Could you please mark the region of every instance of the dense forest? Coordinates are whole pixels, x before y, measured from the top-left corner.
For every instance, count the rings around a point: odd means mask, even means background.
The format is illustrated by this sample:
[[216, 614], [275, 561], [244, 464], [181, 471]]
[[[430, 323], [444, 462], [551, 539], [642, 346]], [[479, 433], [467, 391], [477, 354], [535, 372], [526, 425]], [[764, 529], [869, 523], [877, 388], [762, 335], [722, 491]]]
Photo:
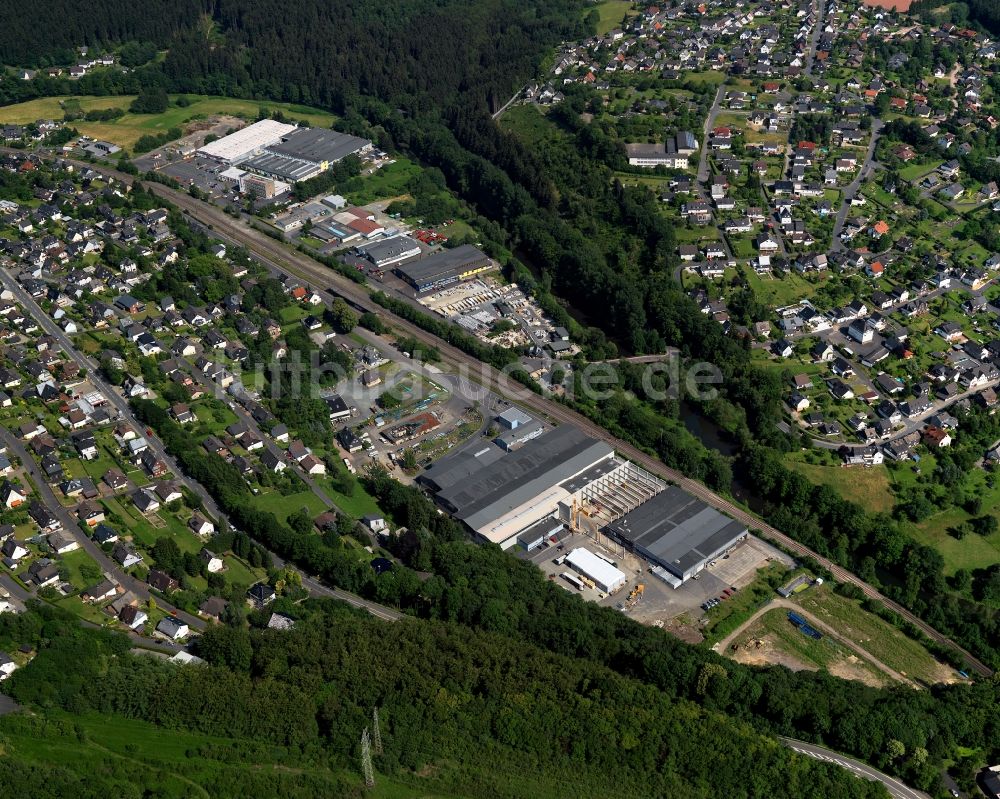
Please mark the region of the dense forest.
[[[213, 627], [200, 639], [198, 651], [209, 665], [184, 667], [129, 655], [125, 636], [85, 630], [47, 607], [0, 621], [0, 647], [30, 646], [38, 655], [7, 683], [12, 697], [34, 708], [140, 719], [167, 730], [196, 732], [231, 740], [230, 749], [280, 747], [299, 754], [285, 769], [306, 779], [321, 770], [358, 772], [359, 736], [378, 708], [383, 751], [373, 756], [379, 773], [406, 776], [415, 784], [465, 795], [518, 797], [600, 795], [690, 797], [831, 796], [846, 799], [884, 796], [881, 786], [856, 779], [849, 771], [801, 757], [743, 724], [582, 659], [554, 655], [499, 634], [473, 631], [437, 622], [386, 623], [327, 600], [296, 609], [300, 618], [292, 631]], [[708, 694], [725, 676], [724, 669], [707, 667], [698, 676], [699, 689]], [[216, 786], [213, 796], [242, 796], [239, 786]]]

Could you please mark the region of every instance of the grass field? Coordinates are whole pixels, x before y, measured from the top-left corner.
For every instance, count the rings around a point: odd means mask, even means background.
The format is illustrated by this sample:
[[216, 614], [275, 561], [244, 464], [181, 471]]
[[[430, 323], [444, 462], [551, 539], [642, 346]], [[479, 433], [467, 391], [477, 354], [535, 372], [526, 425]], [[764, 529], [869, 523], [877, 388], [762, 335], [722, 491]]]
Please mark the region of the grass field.
[[813, 284], [799, 275], [791, 272], [785, 273], [783, 277], [762, 277], [752, 270], [747, 270], [745, 274], [757, 297], [766, 304], [772, 307], [782, 307], [811, 296], [816, 289]]
[[556, 141], [565, 137], [561, 130], [554, 124], [534, 105], [515, 105], [502, 115], [500, 122], [501, 127], [514, 134], [525, 143], [529, 145], [550, 141]]
[[835, 489], [844, 497], [861, 505], [869, 511], [890, 511], [895, 503], [887, 470], [882, 466], [867, 468], [817, 465], [803, 462], [798, 453], [786, 458], [786, 465], [790, 468], [806, 477], [814, 484], [827, 485]]
[[631, 11], [633, 4], [627, 0], [605, 0], [595, 5], [599, 15], [595, 32], [601, 35], [605, 34], [616, 28], [620, 27], [623, 17]]
[[887, 666], [911, 678], [928, 684], [942, 681], [951, 676], [952, 670], [938, 663], [921, 645], [878, 617], [864, 610], [857, 601], [836, 594], [828, 584], [811, 588], [793, 598], [803, 608], [828, 624], [842, 636], [860, 646]]
[[[918, 524], [906, 524], [904, 531], [920, 543], [935, 548], [944, 558], [946, 575], [954, 574], [959, 569], [973, 570], [992, 566], [1000, 561], [1000, 531], [985, 537], [970, 532], [959, 540], [950, 532], [973, 517], [961, 507], [952, 507], [934, 514]], [[975, 470], [971, 474], [965, 490], [981, 499], [984, 513], [993, 514], [1000, 512], [1000, 481], [989, 484], [986, 473], [981, 470]], [[920, 485], [914, 464], [903, 463], [889, 474], [897, 490]], [[933, 455], [923, 456], [919, 465], [922, 474], [932, 474], [934, 468]]]
[[[335, 119], [334, 114], [294, 104], [245, 100], [203, 95], [184, 95], [191, 102], [186, 108], [172, 105], [162, 114], [127, 114], [112, 122], [88, 122], [81, 120], [71, 123], [82, 134], [109, 141], [130, 149], [142, 135], [159, 133], [174, 127], [183, 128], [186, 123], [218, 114], [226, 114], [255, 120], [261, 107], [273, 110], [281, 110], [288, 118], [303, 120], [316, 127], [330, 127]], [[22, 124], [41, 119], [62, 120], [64, 112], [61, 103], [66, 100], [77, 100], [82, 111], [116, 108], [127, 110], [135, 96], [112, 97], [56, 97], [44, 98], [0, 108], [0, 123]]]
[[366, 205], [372, 202], [406, 195], [410, 181], [422, 172], [420, 166], [404, 157], [397, 156], [395, 162], [384, 166], [371, 174], [354, 178], [343, 188], [343, 196], [356, 205]]
[[269, 491], [262, 493], [254, 498], [254, 502], [261, 510], [273, 512], [279, 520], [284, 521], [292, 514], [303, 508], [307, 509], [311, 516], [315, 516], [325, 511], [326, 508], [320, 499], [310, 490], [284, 496], [274, 491]]

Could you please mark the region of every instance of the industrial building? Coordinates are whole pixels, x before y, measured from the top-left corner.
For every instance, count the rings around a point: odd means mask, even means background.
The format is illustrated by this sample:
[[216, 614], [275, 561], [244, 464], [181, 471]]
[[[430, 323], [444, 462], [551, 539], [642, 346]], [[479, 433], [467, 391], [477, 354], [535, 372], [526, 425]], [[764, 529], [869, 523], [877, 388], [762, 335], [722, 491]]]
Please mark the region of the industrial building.
[[541, 435], [544, 431], [544, 425], [536, 420], [519, 408], [512, 406], [494, 418], [501, 430], [494, 440], [503, 450], [510, 451], [527, 442]]
[[276, 143], [296, 129], [294, 125], [279, 122], [265, 118], [240, 130], [205, 145], [198, 150], [198, 154], [229, 164], [234, 164], [261, 150], [266, 147]]
[[676, 588], [702, 570], [708, 562], [720, 556], [748, 535], [746, 526], [727, 517], [697, 498], [675, 486], [671, 486], [606, 526], [603, 532], [635, 553], [661, 567], [655, 573]]
[[577, 572], [593, 582], [597, 589], [606, 593], [612, 593], [624, 586], [627, 581], [626, 574], [606, 560], [599, 557], [587, 549], [581, 547], [573, 550], [567, 555], [565, 563]]
[[[385, 268], [420, 254], [420, 246], [415, 240], [405, 235], [398, 235], [372, 244], [357, 247], [355, 253], [367, 259], [378, 268]], [[348, 227], [355, 227], [352, 223]]]
[[319, 128], [298, 128], [292, 133], [282, 138], [281, 142], [271, 145], [266, 148], [272, 154], [319, 165], [322, 170], [350, 155], [367, 152], [373, 147], [371, 141], [329, 129]]
[[366, 153], [372, 149], [372, 143], [364, 139], [328, 129], [302, 128], [268, 119], [259, 121], [229, 135], [205, 145], [198, 150], [199, 154], [230, 165], [238, 165], [241, 169], [291, 183], [315, 177], [348, 155]]
[[520, 425], [512, 429], [504, 430], [498, 434], [494, 440], [500, 447], [506, 451], [510, 451], [542, 435], [544, 431], [544, 427], [542, 423], [536, 420], [529, 420], [526, 424]]
[[574, 493], [561, 484], [586, 473], [597, 474], [612, 470], [619, 465], [609, 444], [590, 437], [572, 425], [563, 425], [527, 443], [518, 450], [506, 454], [492, 446], [479, 453], [463, 453], [446, 458], [430, 467], [421, 479], [435, 491], [438, 503], [474, 531], [481, 539], [508, 548], [516, 543], [519, 534], [546, 518], [559, 513], [560, 504], [572, 503]]
[[266, 151], [250, 157], [240, 163], [241, 168], [283, 180], [293, 183], [314, 177], [322, 173], [324, 169], [320, 164], [274, 154]]
[[395, 270], [396, 274], [411, 285], [418, 292], [425, 292], [438, 289], [445, 286], [474, 276], [495, 268], [495, 262], [479, 249], [471, 245], [462, 245], [453, 249], [447, 249], [419, 261], [399, 267]]

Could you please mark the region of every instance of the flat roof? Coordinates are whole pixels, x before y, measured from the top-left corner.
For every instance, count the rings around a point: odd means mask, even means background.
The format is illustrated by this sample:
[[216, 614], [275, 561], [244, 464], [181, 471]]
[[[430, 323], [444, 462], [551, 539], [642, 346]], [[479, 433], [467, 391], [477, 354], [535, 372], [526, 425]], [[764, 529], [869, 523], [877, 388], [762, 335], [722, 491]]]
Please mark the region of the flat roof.
[[627, 156], [634, 158], [640, 157], [651, 158], [665, 157], [667, 155], [665, 143], [626, 143]]
[[566, 562], [579, 572], [590, 578], [603, 587], [614, 589], [627, 580], [626, 574], [586, 549], [581, 547], [573, 550], [566, 557]]
[[298, 128], [287, 135], [282, 137], [282, 141], [267, 147], [271, 152], [315, 163], [336, 162], [371, 145], [369, 140], [332, 130], [320, 128]]
[[489, 262], [489, 256], [474, 246], [467, 244], [451, 249], [443, 250], [419, 261], [399, 267], [397, 270], [402, 277], [415, 285], [430, 285], [455, 278], [465, 270]]
[[506, 424], [510, 427], [526, 424], [532, 421], [532, 417], [524, 411], [518, 407], [512, 406], [496, 416], [496, 419]]
[[[358, 247], [358, 251], [375, 263], [402, 257], [407, 253], [420, 250], [419, 244], [413, 239], [405, 235], [400, 235]], [[370, 231], [380, 228], [381, 226], [363, 219], [359, 219], [347, 226], [364, 232], [361, 228], [365, 226], [371, 226]]]
[[235, 161], [257, 150], [278, 142], [285, 136], [295, 130], [297, 126], [266, 119], [252, 124], [222, 138], [205, 145], [197, 150], [201, 154], [230, 162]]
[[540, 435], [544, 425], [539, 421], [535, 420], [520, 425], [515, 428], [507, 429], [500, 433], [496, 438], [497, 441], [509, 446], [531, 438]]
[[565, 525], [560, 520], [552, 516], [548, 516], [531, 525], [520, 533], [517, 537], [518, 542], [525, 544], [530, 544], [545, 538], [550, 537], [562, 529]]
[[294, 182], [309, 179], [322, 171], [317, 164], [305, 160], [264, 152], [240, 162], [240, 168], [251, 169]]
[[582, 489], [587, 485], [604, 476], [612, 472], [625, 462], [615, 458], [610, 458], [600, 462], [560, 484], [563, 489], [572, 494]]
[[746, 526], [729, 518], [677, 486], [670, 486], [663, 491], [606, 527], [606, 531], [679, 576], [683, 576], [693, 568], [726, 548], [747, 532]]
[[613, 456], [613, 449], [606, 443], [590, 437], [574, 425], [562, 425], [528, 442], [524, 446], [469, 474], [466, 478], [438, 491], [438, 499], [449, 508], [455, 516], [476, 530], [487, 526], [546, 492], [564, 496], [565, 490], [554, 491], [560, 483], [589, 468], [599, 461]]

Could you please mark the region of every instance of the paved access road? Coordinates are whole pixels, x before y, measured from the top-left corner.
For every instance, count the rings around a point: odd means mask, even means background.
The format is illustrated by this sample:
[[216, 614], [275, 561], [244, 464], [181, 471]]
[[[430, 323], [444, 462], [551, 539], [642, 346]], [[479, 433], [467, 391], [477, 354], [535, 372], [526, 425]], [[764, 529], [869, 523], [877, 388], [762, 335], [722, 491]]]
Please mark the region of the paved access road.
[[711, 132], [715, 126], [715, 121], [721, 109], [721, 104], [726, 92], [726, 86], [722, 83], [717, 91], [711, 108], [703, 126], [700, 158], [697, 176], [699, 194], [702, 200], [709, 201], [707, 185], [710, 176], [708, 162], [708, 158], [710, 147]]
[[[971, 669], [984, 676], [992, 676], [992, 670], [953, 641], [855, 575], [801, 544], [700, 483], [690, 479], [639, 448], [620, 439], [579, 413], [554, 400], [534, 394], [491, 367], [375, 303], [364, 286], [358, 285], [309, 257], [251, 227], [241, 220], [235, 220], [220, 209], [193, 198], [188, 194], [154, 182], [145, 182], [146, 188], [179, 208], [194, 219], [210, 227], [214, 236], [243, 246], [263, 263], [294, 275], [327, 300], [340, 295], [355, 306], [390, 319], [393, 326], [422, 343], [437, 348], [441, 354], [443, 367], [459, 370], [496, 394], [514, 400], [527, 409], [556, 422], [576, 425], [595, 438], [606, 441], [625, 457], [653, 473], [678, 485], [713, 507], [796, 555], [811, 557], [839, 581], [855, 585], [868, 597], [885, 605], [932, 639], [961, 653]], [[132, 177], [105, 166], [77, 162], [80, 168], [89, 168], [127, 183], [131, 182]]]
[[837, 765], [850, 771], [860, 778], [882, 783], [893, 799], [931, 799], [928, 794], [911, 788], [900, 781], [861, 762], [823, 747], [788, 738], [780, 737], [780, 741], [793, 750], [812, 758]]
[[854, 180], [844, 188], [840, 206], [831, 235], [831, 249], [836, 250], [844, 249], [844, 245], [840, 238], [841, 233], [851, 206], [851, 201], [856, 195], [862, 184], [868, 180], [874, 172], [876, 167], [873, 161], [881, 129], [885, 126], [883, 120], [873, 116], [870, 131], [871, 137], [864, 161], [862, 163]]

